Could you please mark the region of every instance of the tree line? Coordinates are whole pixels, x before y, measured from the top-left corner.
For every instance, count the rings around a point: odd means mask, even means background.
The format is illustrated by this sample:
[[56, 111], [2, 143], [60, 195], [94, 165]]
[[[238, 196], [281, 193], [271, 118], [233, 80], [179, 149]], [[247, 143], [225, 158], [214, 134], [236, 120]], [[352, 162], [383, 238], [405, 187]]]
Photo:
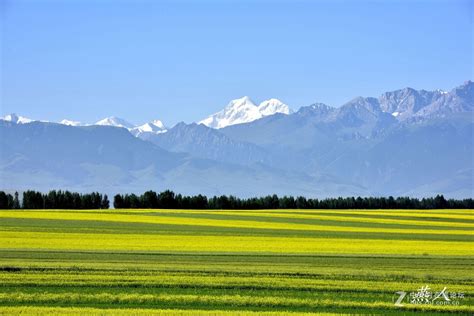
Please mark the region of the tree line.
[[356, 197], [315, 199], [302, 197], [283, 196], [271, 195], [263, 197], [244, 198], [240, 198], [230, 195], [215, 196], [210, 198], [202, 195], [188, 196], [184, 196], [180, 194], [175, 194], [173, 191], [167, 190], [160, 193], [152, 191], [148, 191], [141, 195], [129, 194], [122, 195], [118, 194], [114, 196], [114, 206], [116, 209], [127, 208], [154, 208], [177, 209], [441, 209], [446, 208], [469, 209], [474, 208], [474, 201], [472, 198], [460, 200], [450, 199], [446, 200], [442, 194], [432, 198], [425, 198], [421, 199], [406, 197]]
[[87, 194], [58, 190], [60, 191], [53, 190], [46, 194], [35, 191], [30, 190], [23, 192], [22, 202], [20, 203], [17, 191], [13, 196], [0, 190], [0, 209], [83, 209], [107, 209], [111, 206], [107, 196], [96, 192]]
[[[114, 196], [113, 206], [117, 209], [137, 208], [176, 209], [442, 209], [446, 208], [459, 209], [474, 209], [474, 202], [473, 198], [463, 199], [445, 199], [442, 194], [435, 197], [421, 199], [408, 197], [346, 197], [318, 199], [314, 198], [270, 195], [262, 197], [240, 198], [230, 195], [214, 196], [210, 198], [200, 194], [191, 196], [176, 194], [172, 191], [167, 190], [159, 193], [148, 191], [140, 195], [130, 194], [118, 194]], [[53, 190], [46, 194], [35, 191], [30, 190], [23, 192], [21, 203], [17, 191], [13, 195], [0, 191], [0, 209], [107, 209], [111, 206], [107, 196], [97, 192], [85, 194], [58, 190]]]

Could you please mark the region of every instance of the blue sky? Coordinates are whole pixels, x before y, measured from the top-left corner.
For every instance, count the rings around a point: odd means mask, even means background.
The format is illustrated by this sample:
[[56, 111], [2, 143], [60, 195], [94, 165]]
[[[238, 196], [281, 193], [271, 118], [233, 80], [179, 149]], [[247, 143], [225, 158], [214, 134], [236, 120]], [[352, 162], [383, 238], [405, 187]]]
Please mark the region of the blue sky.
[[247, 95], [257, 102], [273, 97], [281, 99], [295, 109], [316, 102], [337, 106], [357, 96], [377, 96], [383, 92], [409, 86], [420, 89], [450, 89], [473, 77], [473, 41], [472, 2], [468, 1], [195, 1], [116, 1], [100, 0], [40, 1], [2, 0], [0, 4], [1, 36], [1, 74], [0, 107], [2, 115], [12, 112], [37, 119], [59, 120], [67, 118], [90, 123], [111, 114], [139, 124], [157, 118], [170, 125], [180, 121], [193, 122], [219, 110], [232, 99]]

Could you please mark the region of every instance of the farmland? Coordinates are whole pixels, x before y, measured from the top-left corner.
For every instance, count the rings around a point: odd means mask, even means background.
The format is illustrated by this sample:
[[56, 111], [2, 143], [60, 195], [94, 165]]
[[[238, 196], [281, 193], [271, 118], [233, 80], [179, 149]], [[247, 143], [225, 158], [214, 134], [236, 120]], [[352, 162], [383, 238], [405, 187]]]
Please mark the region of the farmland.
[[[155, 210], [18, 210], [0, 212], [0, 314], [35, 314], [142, 315], [159, 314], [182, 315], [265, 315], [322, 313], [327, 314], [355, 314], [414, 315], [421, 312], [431, 315], [444, 315], [448, 313], [474, 314], [474, 251], [474, 212], [470, 210], [264, 210], [257, 211]], [[459, 293], [455, 304], [412, 304], [406, 299], [403, 306], [394, 306], [397, 291], [414, 292], [427, 284], [434, 293], [446, 287], [449, 292]]]

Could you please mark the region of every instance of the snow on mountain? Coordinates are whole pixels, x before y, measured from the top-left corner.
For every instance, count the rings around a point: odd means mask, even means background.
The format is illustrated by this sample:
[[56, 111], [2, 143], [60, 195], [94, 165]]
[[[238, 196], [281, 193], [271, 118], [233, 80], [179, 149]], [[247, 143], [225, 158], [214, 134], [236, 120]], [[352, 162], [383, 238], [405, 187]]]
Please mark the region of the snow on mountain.
[[289, 114], [291, 111], [287, 105], [276, 99], [271, 99], [264, 101], [257, 106], [247, 95], [241, 98], [233, 100], [222, 110], [199, 122], [199, 124], [202, 124], [212, 128], [219, 129], [227, 126], [251, 122], [260, 119], [260, 118], [278, 113]]
[[[135, 126], [123, 119], [115, 117], [107, 117], [91, 125], [109, 126], [125, 128], [130, 131], [133, 135], [137, 137], [144, 133], [150, 133], [155, 134], [162, 133], [168, 130], [160, 120], [154, 120], [151, 122], [144, 124], [140, 126]], [[25, 117], [19, 116], [15, 114], [10, 114], [0, 118], [1, 120], [8, 121], [17, 124], [24, 124], [37, 121]], [[66, 119], [64, 119], [57, 123], [64, 125], [76, 127], [79, 126], [87, 126], [91, 124], [84, 124], [78, 121]], [[46, 121], [40, 121], [43, 122], [48, 122]]]
[[135, 126], [132, 124], [122, 119], [115, 117], [109, 117], [95, 123], [94, 125], [111, 126], [125, 128], [133, 135], [136, 137], [138, 137], [143, 134], [156, 134], [163, 133], [167, 131], [167, 129], [164, 125], [161, 120], [154, 120], [139, 126]]
[[233, 100], [222, 110], [199, 122], [200, 123], [212, 128], [222, 128], [231, 125], [250, 122], [258, 119], [262, 117], [261, 113], [259, 112], [258, 108], [250, 98], [246, 96], [238, 99]]
[[82, 124], [81, 122], [77, 121], [70, 120], [66, 119], [64, 119], [58, 123], [61, 124], [71, 126], [81, 126]]
[[129, 129], [132, 134], [137, 137], [145, 133], [158, 134], [163, 133], [167, 131], [167, 129], [163, 123], [159, 120], [153, 120], [152, 122], [146, 123], [140, 126], [139, 126]]
[[96, 122], [94, 125], [108, 126], [123, 127], [121, 128], [131, 129], [135, 127], [134, 125], [120, 118], [115, 117], [111, 116], [113, 117], [108, 117]]
[[291, 112], [290, 108], [285, 104], [279, 100], [274, 98], [261, 102], [259, 106], [259, 111], [262, 115], [263, 116], [267, 116], [272, 115], [276, 113], [290, 114]]
[[[12, 113], [13, 114], [10, 114], [0, 118], [2, 120], [11, 122], [17, 124], [24, 124], [34, 122], [39, 122], [48, 123], [48, 121], [39, 120], [35, 120], [31, 119]], [[80, 122], [66, 119], [63, 120], [58, 123], [60, 124], [72, 126], [79, 126], [83, 125]]]
[[17, 124], [24, 124], [28, 123], [33, 122], [33, 120], [25, 117], [19, 116], [13, 113], [0, 118], [2, 119], [2, 120], [11, 122]]

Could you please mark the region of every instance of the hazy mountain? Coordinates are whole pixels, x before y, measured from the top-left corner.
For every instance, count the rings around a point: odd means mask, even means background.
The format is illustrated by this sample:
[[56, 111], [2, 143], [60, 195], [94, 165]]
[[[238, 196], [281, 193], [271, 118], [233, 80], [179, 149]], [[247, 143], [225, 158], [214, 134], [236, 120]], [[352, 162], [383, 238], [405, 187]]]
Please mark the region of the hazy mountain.
[[448, 92], [441, 90], [430, 91], [422, 90], [417, 91], [411, 88], [407, 88], [391, 92], [387, 92], [378, 98], [382, 111], [390, 113], [399, 120], [415, 119], [420, 120], [446, 116], [456, 113], [471, 112], [474, 106], [473, 102], [474, 98], [474, 83], [471, 81], [466, 81], [464, 84]]
[[384, 93], [379, 97], [380, 107], [384, 112], [390, 113], [399, 120], [404, 120], [410, 118], [423, 108], [434, 102], [443, 96], [446, 92], [439, 90], [435, 91], [417, 90], [410, 88], [406, 88], [404, 89]]
[[195, 123], [188, 125], [184, 123], [179, 123], [165, 133], [157, 134], [153, 135], [149, 134], [139, 136], [143, 139], [148, 140], [165, 149], [174, 152], [186, 152], [196, 157], [247, 165], [254, 163], [268, 163], [271, 159], [271, 155], [261, 148], [256, 145], [248, 143], [236, 141], [226, 136], [217, 130], [208, 127], [204, 125]]
[[[246, 124], [231, 126], [218, 130], [229, 138], [244, 142], [256, 144], [271, 154], [273, 167], [304, 172], [310, 175], [320, 173], [330, 174], [354, 183], [360, 184], [373, 194], [429, 194], [435, 191], [458, 197], [465, 196], [474, 196], [473, 149], [473, 113], [474, 103], [472, 82], [468, 82], [463, 85], [446, 93], [439, 91], [429, 92], [406, 89], [384, 94], [380, 99], [359, 97], [338, 108], [333, 108], [323, 104], [317, 104], [302, 108], [294, 114], [268, 117]], [[392, 111], [403, 113], [395, 117]]]
[[158, 190], [171, 189], [188, 194], [232, 194], [242, 196], [256, 195], [256, 187], [259, 194], [304, 194], [310, 196], [324, 196], [330, 194], [330, 190], [338, 190], [346, 195], [355, 194], [365, 194], [363, 187], [323, 175], [314, 176], [271, 168], [263, 164], [256, 164], [252, 167], [206, 159], [193, 158], [186, 154], [171, 153], [151, 143], [132, 136], [126, 129], [107, 126], [98, 126], [76, 127], [52, 123], [34, 122], [27, 124], [16, 124], [0, 120], [0, 187], [5, 190], [17, 190], [34, 189], [46, 191], [52, 189], [66, 189], [84, 191], [96, 190], [110, 194], [121, 192], [142, 192], [149, 189]]
[[447, 117], [453, 114], [460, 113], [474, 112], [474, 83], [471, 81], [466, 81], [464, 84], [454, 89], [447, 93], [443, 93], [442, 96], [416, 113], [416, 118], [432, 118]]
[[41, 169], [50, 171], [60, 176], [70, 174], [80, 176], [83, 164], [107, 165], [128, 171], [147, 167], [152, 164], [163, 170], [177, 163], [182, 155], [172, 154], [156, 146], [152, 146], [148, 143], [134, 137], [125, 129], [105, 126], [98, 126], [76, 127], [50, 123], [33, 122], [28, 124], [14, 124], [0, 121], [1, 151], [1, 159], [3, 163], [16, 170], [28, 170]]
[[[358, 142], [356, 147], [345, 146], [349, 150], [334, 157], [330, 163], [322, 165], [324, 172], [336, 175], [364, 186], [372, 192], [378, 192], [382, 194], [403, 195], [416, 193], [421, 196], [425, 196], [429, 192], [434, 191], [432, 184], [438, 183], [437, 190], [447, 195], [456, 196], [465, 196], [466, 191], [470, 191], [469, 197], [474, 195], [473, 150], [473, 120], [468, 118], [452, 118], [448, 120], [431, 121], [410, 126], [397, 126], [381, 137], [375, 138], [362, 143]], [[471, 183], [455, 181], [459, 174], [470, 175]], [[445, 186], [440, 185], [444, 181]]]
[[[451, 196], [474, 196], [473, 147], [473, 120], [465, 117], [414, 124], [409, 126], [396, 125], [379, 133], [372, 133], [370, 137], [339, 137], [347, 131], [334, 128], [334, 134], [330, 133], [331, 126], [318, 120], [313, 121], [307, 116], [297, 118], [295, 116], [271, 121], [264, 119], [250, 124], [244, 129], [239, 126], [226, 128], [221, 131], [229, 137], [257, 144], [272, 155], [271, 165], [276, 168], [304, 172], [309, 175], [328, 174], [362, 186], [371, 194], [382, 195], [393, 195], [416, 194], [422, 196], [434, 191]], [[271, 131], [263, 137], [259, 136], [266, 131]], [[464, 182], [456, 181], [462, 175]]]

